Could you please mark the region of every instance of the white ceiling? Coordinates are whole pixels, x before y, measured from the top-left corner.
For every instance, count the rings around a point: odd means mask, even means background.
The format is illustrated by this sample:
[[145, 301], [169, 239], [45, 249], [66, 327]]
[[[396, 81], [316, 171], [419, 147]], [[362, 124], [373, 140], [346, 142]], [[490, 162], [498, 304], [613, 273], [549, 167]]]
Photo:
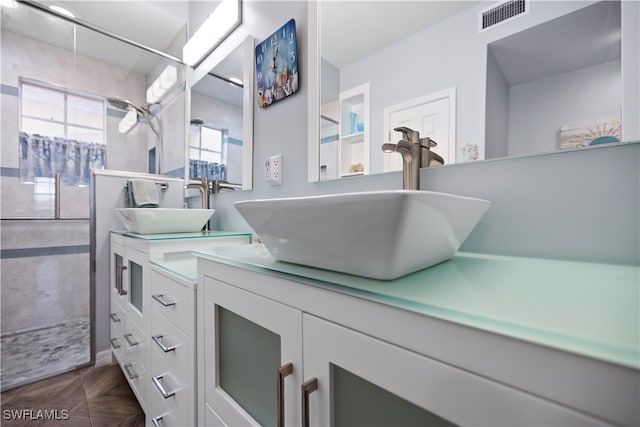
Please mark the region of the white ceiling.
[[541, 78], [611, 61], [620, 58], [621, 40], [621, 2], [605, 1], [593, 5], [490, 44], [489, 47], [509, 86], [518, 85], [537, 80]]

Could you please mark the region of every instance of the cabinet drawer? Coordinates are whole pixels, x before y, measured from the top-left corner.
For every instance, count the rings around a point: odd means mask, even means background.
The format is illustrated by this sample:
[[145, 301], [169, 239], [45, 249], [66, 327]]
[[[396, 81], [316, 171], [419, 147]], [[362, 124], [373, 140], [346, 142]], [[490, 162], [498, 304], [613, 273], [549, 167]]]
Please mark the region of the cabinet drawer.
[[126, 322], [126, 316], [120, 307], [112, 301], [110, 313], [110, 345], [113, 353], [117, 360], [120, 361], [124, 342], [123, 337], [124, 326]]
[[131, 319], [127, 317], [124, 323], [120, 340], [119, 339], [121, 347], [132, 353], [140, 362], [144, 362], [146, 359], [147, 344], [145, 335]]
[[195, 320], [195, 302], [192, 290], [181, 285], [173, 281], [165, 276], [152, 270], [152, 292], [153, 306], [161, 315], [174, 324], [188, 336], [193, 336]]
[[177, 377], [172, 369], [163, 358], [159, 349], [152, 348], [152, 366], [154, 366], [154, 372], [150, 377], [150, 394], [154, 396], [154, 401], [158, 396], [164, 403], [168, 409], [182, 425], [190, 425], [189, 421], [194, 417], [195, 412], [193, 392], [193, 388], [184, 383], [179, 377]]
[[147, 394], [146, 388], [148, 379], [148, 374], [143, 363], [134, 355], [132, 351], [124, 347], [121, 354], [122, 356], [120, 364], [124, 375], [127, 380], [128, 381], [142, 408], [146, 408]]
[[[187, 384], [192, 385], [193, 381], [195, 365], [192, 337], [189, 337], [184, 334], [173, 324], [161, 315], [154, 308], [152, 316], [152, 333], [150, 346], [159, 352], [173, 371], [176, 376], [182, 381]], [[161, 373], [154, 364], [152, 370], [153, 375]]]
[[147, 416], [150, 421], [147, 425], [155, 427], [157, 426], [162, 427], [182, 427], [188, 425], [184, 420], [180, 420], [175, 412], [171, 411], [164, 401], [163, 397], [153, 391], [150, 396], [151, 409]]

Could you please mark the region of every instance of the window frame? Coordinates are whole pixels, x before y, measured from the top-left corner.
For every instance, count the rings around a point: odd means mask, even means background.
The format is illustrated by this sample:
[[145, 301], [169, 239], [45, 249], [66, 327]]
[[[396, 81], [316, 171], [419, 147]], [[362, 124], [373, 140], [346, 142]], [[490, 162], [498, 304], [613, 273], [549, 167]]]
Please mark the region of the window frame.
[[[85, 129], [102, 133], [102, 142], [91, 142], [97, 144], [107, 145], [107, 109], [106, 100], [104, 97], [68, 88], [37, 80], [20, 77], [18, 84], [18, 100], [19, 130], [23, 131], [23, 118], [62, 125], [63, 131], [63, 138], [70, 139], [68, 130], [70, 126], [76, 128]], [[23, 102], [23, 85], [26, 85], [58, 92], [63, 95], [63, 117], [62, 121], [55, 120], [35, 115], [25, 114]], [[69, 121], [69, 101], [68, 103], [69, 96], [79, 97], [102, 103], [101, 128], [86, 125]], [[79, 141], [82, 142], [89, 142], [91, 141]]]

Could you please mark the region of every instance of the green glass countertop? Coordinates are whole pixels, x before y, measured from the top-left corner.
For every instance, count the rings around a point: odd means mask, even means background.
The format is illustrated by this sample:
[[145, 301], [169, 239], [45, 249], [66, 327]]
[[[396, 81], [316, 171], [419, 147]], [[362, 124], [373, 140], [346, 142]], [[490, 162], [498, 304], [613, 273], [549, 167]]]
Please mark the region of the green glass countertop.
[[154, 265], [190, 283], [195, 284], [197, 281], [197, 261], [195, 257], [183, 254], [177, 255], [166, 254], [163, 260], [149, 260], [150, 264]]
[[293, 264], [274, 260], [262, 245], [238, 245], [213, 249], [209, 252], [193, 251], [195, 256], [288, 279], [480, 329], [630, 367], [640, 369], [640, 266], [621, 265], [480, 254], [459, 252], [452, 259], [427, 269], [390, 281], [381, 281]]
[[223, 237], [246, 236], [248, 237], [252, 236], [252, 232], [242, 232], [220, 231], [215, 230], [198, 232], [184, 233], [149, 234], [142, 234], [134, 233], [123, 230], [115, 230], [111, 232], [121, 235], [141, 239], [148, 241], [159, 241], [182, 240], [198, 239], [217, 238]]

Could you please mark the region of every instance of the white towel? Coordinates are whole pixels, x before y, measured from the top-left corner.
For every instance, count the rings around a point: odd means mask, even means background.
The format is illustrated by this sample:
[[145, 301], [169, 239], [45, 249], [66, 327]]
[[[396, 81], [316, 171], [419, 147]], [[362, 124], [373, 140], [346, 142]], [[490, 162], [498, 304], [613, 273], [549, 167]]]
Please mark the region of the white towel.
[[139, 207], [157, 207], [159, 204], [159, 195], [157, 187], [154, 181], [141, 179], [131, 179], [131, 188], [135, 203]]

